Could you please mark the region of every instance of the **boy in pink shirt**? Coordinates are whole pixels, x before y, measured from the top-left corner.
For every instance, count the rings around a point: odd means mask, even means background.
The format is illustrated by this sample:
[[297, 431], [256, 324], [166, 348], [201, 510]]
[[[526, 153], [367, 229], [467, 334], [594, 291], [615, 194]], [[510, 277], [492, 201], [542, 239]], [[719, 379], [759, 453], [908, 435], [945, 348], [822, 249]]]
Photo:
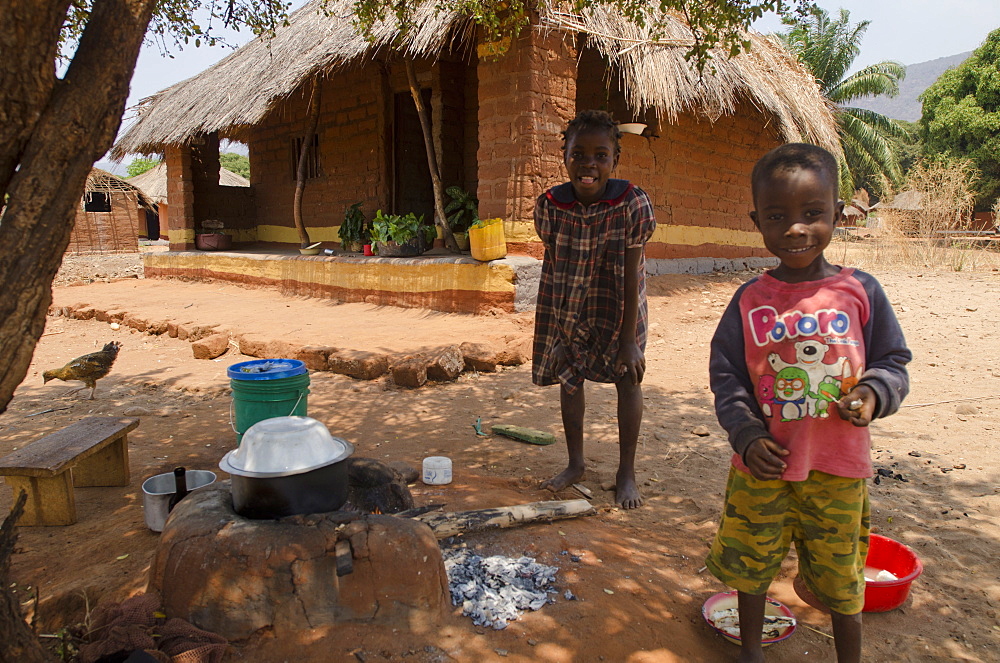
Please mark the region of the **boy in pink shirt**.
[[890, 303], [874, 277], [854, 269], [833, 265], [823, 256], [845, 204], [838, 200], [837, 160], [827, 151], [809, 144], [787, 144], [770, 151], [755, 164], [751, 182], [755, 210], [750, 214], [768, 250], [780, 259], [781, 265], [741, 286], [725, 312], [712, 341], [710, 377], [718, 418], [734, 449], [723, 516], [706, 564], [716, 577], [738, 590], [741, 633], [740, 662], [764, 661], [761, 638], [766, 592], [794, 540], [799, 559], [799, 573], [808, 588], [831, 610], [838, 662], [860, 661], [865, 562], [869, 537], [869, 507], [866, 480], [871, 474], [869, 422], [895, 412], [910, 388], [905, 366], [912, 358]]

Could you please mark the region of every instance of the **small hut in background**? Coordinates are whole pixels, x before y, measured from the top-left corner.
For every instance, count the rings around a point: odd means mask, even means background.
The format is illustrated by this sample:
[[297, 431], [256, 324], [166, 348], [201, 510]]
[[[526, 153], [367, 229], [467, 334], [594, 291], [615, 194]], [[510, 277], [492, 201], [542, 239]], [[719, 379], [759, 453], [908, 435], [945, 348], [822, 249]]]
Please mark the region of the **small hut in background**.
[[[161, 162], [152, 169], [128, 179], [129, 183], [141, 190], [154, 205], [158, 218], [159, 235], [165, 239], [168, 235], [169, 221], [167, 171], [166, 162]], [[250, 187], [250, 181], [240, 175], [225, 168], [220, 167], [218, 184], [223, 187]]]
[[[85, 192], [77, 211], [67, 253], [118, 253], [138, 251], [138, 237], [149, 237], [148, 217], [155, 214], [155, 207], [142, 191], [132, 184], [104, 170], [94, 168], [88, 177]], [[155, 225], [154, 240], [158, 237], [159, 225]]]
[[844, 221], [844, 225], [849, 226], [865, 226], [870, 209], [864, 202], [854, 199], [850, 203], [846, 204], [843, 213]]

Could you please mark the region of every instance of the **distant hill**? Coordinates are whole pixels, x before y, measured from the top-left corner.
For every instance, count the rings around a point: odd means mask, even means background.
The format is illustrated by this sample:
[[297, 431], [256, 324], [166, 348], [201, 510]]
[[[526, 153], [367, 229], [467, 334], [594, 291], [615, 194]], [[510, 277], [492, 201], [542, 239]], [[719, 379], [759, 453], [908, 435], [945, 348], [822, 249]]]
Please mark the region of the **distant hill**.
[[900, 94], [893, 98], [882, 96], [853, 100], [849, 105], [874, 111], [893, 119], [915, 122], [920, 119], [922, 112], [922, 105], [918, 98], [937, 78], [947, 70], [957, 66], [970, 56], [972, 52], [967, 52], [907, 66], [906, 78], [900, 83]]

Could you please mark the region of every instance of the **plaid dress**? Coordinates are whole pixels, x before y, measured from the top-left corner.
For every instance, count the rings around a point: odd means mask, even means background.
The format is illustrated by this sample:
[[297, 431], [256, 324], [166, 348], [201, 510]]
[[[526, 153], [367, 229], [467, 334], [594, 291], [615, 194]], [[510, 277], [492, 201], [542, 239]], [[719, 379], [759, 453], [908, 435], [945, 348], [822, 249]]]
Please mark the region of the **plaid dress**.
[[[656, 227], [652, 204], [646, 193], [625, 180], [610, 179], [603, 199], [587, 207], [577, 201], [570, 182], [554, 187], [537, 199], [534, 217], [536, 231], [546, 249], [537, 299], [533, 348], [532, 380], [537, 385], [562, 384], [571, 395], [587, 380], [608, 383], [621, 379], [614, 369], [625, 305], [625, 249], [643, 247]], [[645, 290], [645, 260], [643, 255], [638, 274], [639, 303], [636, 337], [640, 349], [644, 352], [647, 328], [647, 306]], [[564, 349], [568, 361], [561, 368], [556, 364], [560, 349]]]

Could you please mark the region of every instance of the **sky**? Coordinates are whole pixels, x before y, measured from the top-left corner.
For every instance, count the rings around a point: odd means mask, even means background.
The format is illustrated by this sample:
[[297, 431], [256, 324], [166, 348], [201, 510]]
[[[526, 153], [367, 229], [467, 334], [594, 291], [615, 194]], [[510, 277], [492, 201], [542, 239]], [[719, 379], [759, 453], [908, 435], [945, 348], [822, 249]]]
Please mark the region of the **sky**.
[[[819, 0], [818, 5], [835, 15], [840, 8], [850, 10], [852, 24], [867, 19], [871, 22], [861, 44], [861, 52], [854, 64], [854, 70], [883, 60], [893, 60], [909, 65], [975, 50], [990, 32], [1000, 27], [1000, 0]], [[159, 46], [147, 44], [140, 53], [126, 108], [132, 108], [142, 99], [168, 86], [197, 74], [233, 51], [222, 47], [190, 47], [181, 51], [171, 49], [171, 57], [164, 57]], [[766, 33], [785, 29], [775, 17], [769, 15], [754, 25], [758, 31]], [[241, 45], [252, 37], [246, 29], [240, 33], [229, 33], [229, 41]], [[122, 174], [128, 161], [118, 166], [103, 160], [96, 165]], [[300, 7], [306, 0], [293, 0], [293, 7]], [[132, 115], [127, 109], [125, 119]]]

